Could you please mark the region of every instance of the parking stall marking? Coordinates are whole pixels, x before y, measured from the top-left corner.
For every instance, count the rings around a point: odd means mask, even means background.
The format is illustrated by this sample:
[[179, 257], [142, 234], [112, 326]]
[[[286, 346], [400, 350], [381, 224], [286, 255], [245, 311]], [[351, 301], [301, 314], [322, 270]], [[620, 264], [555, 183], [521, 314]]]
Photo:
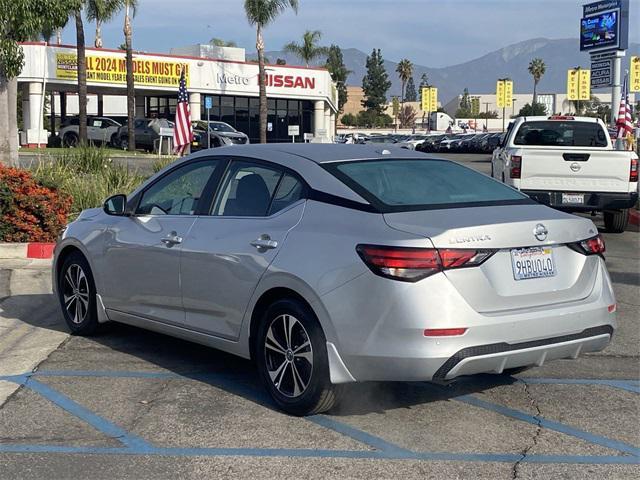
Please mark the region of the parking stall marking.
[[[125, 430], [84, 407], [52, 388], [38, 381], [34, 377], [95, 377], [160, 379], [185, 378], [214, 382], [267, 407], [271, 406], [267, 394], [261, 394], [249, 385], [237, 381], [237, 376], [207, 373], [139, 372], [118, 371], [37, 371], [21, 375], [5, 376], [0, 379], [18, 384], [30, 389], [110, 437], [120, 441], [124, 447], [82, 447], [29, 444], [0, 444], [0, 453], [65, 453], [111, 455], [209, 456], [287, 457], [414, 460], [433, 461], [564, 463], [587, 464], [640, 464], [640, 449], [628, 444], [580, 430], [559, 422], [552, 421], [479, 399], [471, 395], [459, 395], [455, 400], [492, 411], [513, 419], [519, 420], [581, 439], [593, 444], [620, 451], [623, 455], [537, 455], [466, 453], [442, 452], [415, 452], [401, 447], [369, 433], [324, 415], [309, 416], [306, 420], [349, 437], [374, 449], [361, 451], [320, 449], [210, 448], [159, 447]], [[527, 378], [525, 382], [541, 384], [598, 384], [638, 393], [637, 380], [582, 379], [535, 379]]]

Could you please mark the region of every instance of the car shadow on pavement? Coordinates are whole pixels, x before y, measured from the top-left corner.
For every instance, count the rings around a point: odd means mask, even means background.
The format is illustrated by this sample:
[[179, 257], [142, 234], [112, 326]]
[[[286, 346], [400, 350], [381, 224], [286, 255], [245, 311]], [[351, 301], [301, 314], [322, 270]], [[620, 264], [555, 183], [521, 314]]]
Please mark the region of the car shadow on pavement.
[[[89, 371], [166, 372], [207, 384], [239, 396], [270, 409], [278, 410], [263, 386], [252, 361], [248, 360], [208, 347], [124, 324], [109, 323], [104, 325], [99, 334], [89, 337], [75, 337], [50, 356], [48, 362], [38, 369], [45, 370], [61, 370], [56, 364], [64, 365], [64, 370]], [[422, 382], [372, 382], [344, 385], [342, 401], [330, 414], [340, 416], [380, 413], [393, 409], [410, 408], [417, 405], [444, 400], [514, 382], [512, 377], [496, 375], [486, 375], [477, 377], [470, 377], [446, 386]], [[68, 331], [53, 295], [15, 295], [10, 303], [6, 301], [1, 304], [5, 316], [18, 319], [34, 326], [59, 331]], [[41, 306], [49, 315], [28, 315], [22, 307], [28, 304]]]
[[13, 295], [5, 298], [0, 301], [0, 317], [8, 319], [16, 319], [32, 326], [52, 330], [59, 332], [68, 332], [67, 328], [56, 301], [52, 293], [47, 294]]

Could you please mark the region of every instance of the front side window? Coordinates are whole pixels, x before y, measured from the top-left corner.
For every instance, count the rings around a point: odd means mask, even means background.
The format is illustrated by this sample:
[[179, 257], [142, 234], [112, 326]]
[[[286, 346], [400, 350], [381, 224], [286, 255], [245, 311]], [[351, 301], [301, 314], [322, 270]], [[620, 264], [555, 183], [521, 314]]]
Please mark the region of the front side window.
[[274, 194], [283, 174], [282, 170], [244, 161], [233, 161], [226, 174], [222, 187], [214, 204], [213, 215], [222, 216], [267, 216]]
[[174, 170], [159, 180], [146, 190], [143, 194], [136, 212], [139, 215], [194, 215], [197, 209], [200, 198], [208, 181], [218, 164], [218, 160], [208, 160], [189, 164]]
[[325, 166], [329, 171], [380, 210], [386, 212], [419, 210], [441, 208], [453, 206], [478, 206], [482, 205], [531, 203], [532, 201], [525, 195], [484, 175], [452, 162], [440, 160], [402, 159], [386, 159], [382, 160], [356, 161], [331, 164]]
[[604, 130], [601, 125], [595, 122], [585, 122], [568, 120], [566, 121], [552, 121], [538, 121], [524, 122], [516, 133], [514, 141], [514, 145], [541, 146], [548, 146], [607, 147], [607, 137]]

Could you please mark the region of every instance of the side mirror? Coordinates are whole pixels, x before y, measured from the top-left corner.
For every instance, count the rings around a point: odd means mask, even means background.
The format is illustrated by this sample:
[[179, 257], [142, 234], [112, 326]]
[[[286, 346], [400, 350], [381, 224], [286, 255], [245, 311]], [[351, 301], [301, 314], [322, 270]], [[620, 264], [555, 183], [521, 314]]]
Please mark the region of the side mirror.
[[127, 197], [123, 194], [117, 194], [110, 197], [104, 202], [103, 207], [104, 212], [109, 215], [118, 216], [124, 216], [126, 213]]

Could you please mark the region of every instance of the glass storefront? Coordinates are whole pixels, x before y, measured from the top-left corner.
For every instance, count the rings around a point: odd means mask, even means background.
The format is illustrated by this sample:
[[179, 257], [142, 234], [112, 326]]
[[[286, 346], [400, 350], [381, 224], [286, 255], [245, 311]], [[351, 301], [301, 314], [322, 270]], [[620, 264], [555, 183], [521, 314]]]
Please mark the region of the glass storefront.
[[[296, 140], [301, 141], [304, 133], [312, 133], [313, 102], [302, 100], [268, 99], [268, 124], [267, 141], [272, 142], [290, 142], [292, 138], [288, 136], [288, 125], [298, 125], [300, 129], [300, 135]], [[252, 143], [259, 143], [259, 99], [254, 97], [241, 97], [213, 95], [210, 116], [210, 121], [223, 121], [249, 136]], [[146, 97], [146, 114], [150, 117], [160, 117], [172, 119], [175, 115], [176, 101], [175, 95], [170, 97]], [[201, 94], [201, 119], [207, 120], [207, 112], [205, 108], [205, 95]]]

